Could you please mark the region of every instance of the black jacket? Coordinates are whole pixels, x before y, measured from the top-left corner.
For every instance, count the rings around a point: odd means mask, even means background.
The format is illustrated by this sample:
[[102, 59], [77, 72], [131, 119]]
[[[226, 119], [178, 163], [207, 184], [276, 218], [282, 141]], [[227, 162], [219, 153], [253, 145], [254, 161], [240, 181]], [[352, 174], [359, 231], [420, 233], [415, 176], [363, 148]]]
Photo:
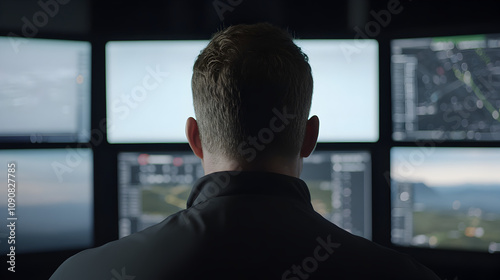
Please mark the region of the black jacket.
[[196, 182], [188, 200], [187, 209], [170, 216], [162, 222], [142, 231], [93, 249], [83, 251], [65, 261], [52, 276], [52, 280], [65, 279], [211, 279], [415, 279], [440, 279], [432, 272], [407, 256], [346, 232], [313, 211], [307, 186], [302, 180], [284, 175], [259, 172], [218, 172], [203, 177]]

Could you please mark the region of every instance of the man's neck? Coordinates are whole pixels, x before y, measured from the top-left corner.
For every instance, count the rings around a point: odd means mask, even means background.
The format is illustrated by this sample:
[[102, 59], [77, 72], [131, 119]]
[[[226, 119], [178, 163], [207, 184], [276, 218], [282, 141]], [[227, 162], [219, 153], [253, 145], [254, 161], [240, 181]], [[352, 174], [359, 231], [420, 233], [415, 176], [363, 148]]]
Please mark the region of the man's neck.
[[205, 154], [202, 160], [203, 167], [206, 175], [212, 173], [222, 171], [257, 171], [277, 173], [299, 178], [302, 168], [302, 159], [299, 157], [293, 158], [271, 157], [257, 161], [257, 160], [250, 162], [239, 162], [235, 160], [230, 160], [219, 157], [215, 157], [211, 155]]

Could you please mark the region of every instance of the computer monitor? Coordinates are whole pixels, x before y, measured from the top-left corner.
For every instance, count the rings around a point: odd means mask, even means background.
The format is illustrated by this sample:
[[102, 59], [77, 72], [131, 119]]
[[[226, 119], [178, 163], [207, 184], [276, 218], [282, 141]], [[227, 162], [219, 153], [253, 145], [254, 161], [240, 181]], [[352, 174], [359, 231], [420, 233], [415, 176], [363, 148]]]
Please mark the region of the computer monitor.
[[[106, 73], [108, 132], [108, 142], [113, 143], [146, 143], [187, 142], [185, 136], [185, 123], [187, 118], [194, 115], [191, 86], [192, 69], [195, 60], [202, 49], [207, 45], [208, 41], [111, 41], [106, 44]], [[376, 142], [379, 137], [378, 114], [378, 44], [376, 40], [295, 40], [308, 56], [312, 69], [314, 81], [314, 90], [311, 113], [319, 116], [321, 121], [319, 142]]]
[[391, 186], [392, 208], [392, 242], [397, 245], [444, 249], [468, 250], [495, 253], [500, 251], [500, 206], [499, 202], [500, 192], [500, 148], [438, 148], [431, 146], [419, 147], [395, 147], [391, 149]]
[[186, 208], [187, 200], [195, 181], [203, 176], [204, 172], [200, 159], [191, 152], [145, 153], [122, 152], [118, 156], [119, 233], [120, 238], [142, 230], [158, 223], [175, 213]]
[[[0, 217], [6, 224], [0, 228], [0, 251], [2, 255], [11, 251], [9, 246], [14, 246], [16, 254], [54, 251], [89, 248], [93, 245], [93, 157], [90, 149], [28, 149], [24, 150], [0, 150], [0, 165], [3, 169], [0, 173], [0, 180], [5, 183], [0, 190]], [[6, 227], [12, 223], [13, 227]]]
[[376, 142], [379, 138], [379, 62], [378, 41], [370, 39], [362, 40], [335, 39], [314, 40], [303, 39], [294, 41], [308, 57], [312, 72], [314, 83], [313, 96], [310, 115], [318, 115], [320, 121], [319, 142]]
[[[170, 215], [186, 208], [187, 200], [195, 181], [203, 176], [204, 172], [200, 160], [191, 152], [174, 152], [152, 153], [123, 152], [118, 155], [119, 209], [119, 234], [120, 238], [144, 229], [160, 222]], [[353, 233], [367, 238], [371, 237], [370, 157], [368, 152], [316, 152], [304, 162], [303, 178], [310, 188], [314, 208], [326, 218]]]
[[142, 143], [187, 142], [185, 135], [185, 126], [187, 118], [195, 116], [193, 106], [191, 87], [192, 68], [199, 53], [209, 42], [205, 40], [179, 41], [173, 40], [169, 41], [111, 41], [106, 44], [106, 90], [108, 129], [108, 143]]
[[90, 42], [65, 40], [0, 37], [0, 102], [0, 142], [88, 142], [90, 134], [91, 64], [91, 46]]
[[371, 239], [372, 234], [371, 215], [372, 211], [371, 206], [371, 157], [369, 152], [361, 151], [317, 151], [304, 160], [301, 177], [308, 185], [311, 196], [311, 201], [314, 209], [324, 217], [340, 227], [356, 235]]
[[393, 130], [392, 138], [396, 141], [436, 140], [477, 141], [500, 141], [500, 34], [492, 35], [481, 35], [423, 38], [404, 39], [392, 40], [391, 45], [392, 108]]

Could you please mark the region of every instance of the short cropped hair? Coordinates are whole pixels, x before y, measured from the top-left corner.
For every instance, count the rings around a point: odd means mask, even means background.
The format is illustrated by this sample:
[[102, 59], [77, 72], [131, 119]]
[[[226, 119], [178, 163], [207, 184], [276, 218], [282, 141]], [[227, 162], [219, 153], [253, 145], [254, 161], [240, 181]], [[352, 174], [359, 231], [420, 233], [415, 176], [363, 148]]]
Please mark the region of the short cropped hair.
[[237, 25], [229, 27], [215, 34], [207, 46], [198, 56], [193, 68], [192, 85], [193, 101], [203, 149], [221, 156], [238, 161], [245, 160], [249, 162], [256, 158], [271, 155], [291, 156], [299, 153], [305, 133], [305, 128], [310, 109], [313, 89], [313, 81], [308, 58], [294, 42], [292, 36], [286, 31], [266, 23], [249, 25]]

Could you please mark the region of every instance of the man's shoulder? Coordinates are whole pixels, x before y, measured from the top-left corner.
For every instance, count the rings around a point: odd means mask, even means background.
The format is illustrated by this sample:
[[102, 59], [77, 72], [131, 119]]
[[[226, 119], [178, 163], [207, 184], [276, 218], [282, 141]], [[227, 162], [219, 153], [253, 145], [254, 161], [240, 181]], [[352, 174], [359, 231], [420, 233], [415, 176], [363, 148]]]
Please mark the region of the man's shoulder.
[[72, 256], [62, 263], [50, 279], [89, 279], [93, 278], [98, 279], [105, 275], [112, 277], [115, 271], [120, 272], [121, 268], [126, 268], [128, 254], [141, 253], [133, 250], [138, 248], [136, 239], [133, 235], [131, 238], [126, 238], [113, 241], [110, 242], [98, 247], [84, 250]]
[[[190, 208], [172, 215], [161, 223], [142, 231], [93, 249], [85, 250], [70, 258], [60, 266], [51, 279], [99, 279], [103, 277], [121, 279], [117, 275], [133, 276], [149, 279], [158, 278], [158, 275], [190, 275], [198, 273], [185, 265], [196, 266], [198, 270], [210, 273], [221, 273], [231, 267], [260, 274], [279, 275], [284, 279], [302, 279], [293, 273], [299, 268], [306, 272], [313, 266], [317, 265], [318, 270], [310, 274], [312, 279], [324, 279], [334, 275], [338, 279], [376, 279], [380, 276], [384, 279], [438, 279], [432, 272], [408, 256], [346, 232], [318, 215], [312, 212], [299, 219], [282, 221], [269, 218], [265, 222], [260, 215], [250, 223], [250, 219], [238, 222], [231, 220], [230, 227], [222, 227], [223, 223], [219, 221], [210, 223], [204, 220], [215, 215], [213, 211], [220, 210], [214, 202], [208, 207]], [[237, 211], [232, 208], [233, 212], [224, 214], [224, 221], [229, 222], [227, 215]], [[305, 211], [299, 211], [292, 214], [297, 215]], [[238, 234], [234, 235], [227, 234], [228, 231]], [[276, 224], [269, 225], [270, 219]], [[220, 222], [220, 228], [214, 225]], [[286, 274], [289, 268], [291, 273]]]
[[170, 262], [174, 262], [170, 258], [174, 255], [171, 251], [177, 251], [181, 248], [188, 248], [179, 237], [183, 235], [178, 228], [184, 224], [178, 220], [182, 211], [171, 216], [162, 222], [144, 230], [110, 242], [98, 247], [84, 250], [72, 256], [62, 263], [50, 279], [52, 280], [61, 279], [98, 279], [109, 276], [108, 278], [129, 279], [116, 277], [125, 273], [128, 275], [142, 275], [147, 272], [161, 271], [161, 267]]

